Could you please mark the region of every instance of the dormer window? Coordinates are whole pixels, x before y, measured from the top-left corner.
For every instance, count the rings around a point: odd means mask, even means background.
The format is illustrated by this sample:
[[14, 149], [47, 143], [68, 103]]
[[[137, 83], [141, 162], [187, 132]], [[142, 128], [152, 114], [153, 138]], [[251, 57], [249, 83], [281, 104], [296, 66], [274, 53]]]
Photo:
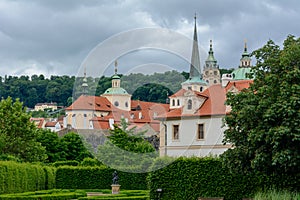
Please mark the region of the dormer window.
[[189, 98], [188, 103], [187, 107], [188, 105], [187, 109], [190, 110], [192, 109], [192, 100], [190, 99]]
[[175, 99], [173, 99], [172, 102], [172, 106], [175, 106]]
[[180, 101], [181, 100], [177, 99], [177, 106], [180, 106]]

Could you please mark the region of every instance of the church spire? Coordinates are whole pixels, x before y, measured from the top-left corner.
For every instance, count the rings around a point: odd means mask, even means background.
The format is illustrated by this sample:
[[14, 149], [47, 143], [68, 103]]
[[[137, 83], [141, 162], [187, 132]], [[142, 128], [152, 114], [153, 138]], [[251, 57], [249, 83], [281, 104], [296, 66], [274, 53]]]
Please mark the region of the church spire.
[[193, 40], [194, 38], [193, 44], [192, 55], [191, 59], [190, 72], [190, 78], [199, 77], [201, 77], [200, 60], [198, 45], [197, 34], [197, 30], [196, 13], [194, 17], [195, 22], [194, 29], [194, 33]]
[[206, 61], [207, 62], [212, 62], [216, 63], [216, 59], [214, 58], [214, 54], [212, 44], [212, 40], [210, 40], [210, 48], [208, 53], [208, 57]]
[[242, 54], [242, 58], [240, 60], [240, 66], [238, 67], [251, 67], [251, 60], [250, 55], [247, 50], [247, 40], [245, 40], [244, 43], [244, 52]]
[[83, 91], [83, 95], [87, 95], [88, 91], [87, 93], [88, 85], [86, 75], [86, 67], [84, 67], [84, 76], [82, 86]]

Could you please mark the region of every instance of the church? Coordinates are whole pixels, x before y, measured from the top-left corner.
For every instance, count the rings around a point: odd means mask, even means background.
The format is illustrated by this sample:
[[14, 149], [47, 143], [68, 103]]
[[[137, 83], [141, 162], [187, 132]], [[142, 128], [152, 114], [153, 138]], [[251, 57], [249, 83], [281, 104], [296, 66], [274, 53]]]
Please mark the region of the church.
[[210, 41], [210, 48], [208, 53], [208, 57], [203, 68], [203, 73], [201, 73], [200, 60], [198, 45], [197, 34], [196, 18], [195, 16], [194, 37], [194, 43], [193, 43], [189, 78], [181, 84], [182, 88], [170, 97], [169, 111], [157, 117], [160, 122], [160, 156], [171, 156], [175, 157], [184, 156], [197, 156], [202, 157], [212, 155], [219, 155], [231, 147], [231, 145], [223, 145], [222, 141], [224, 136], [224, 131], [226, 128], [223, 123], [224, 116], [230, 112], [230, 107], [225, 105], [226, 95], [229, 92], [237, 93], [243, 89], [249, 87], [252, 81], [245, 75], [251, 71], [251, 60], [247, 50], [246, 42], [244, 52], [240, 61], [240, 66], [230, 74], [223, 74], [221, 81], [220, 76], [219, 67], [215, 58], [212, 46], [212, 41]]
[[[73, 104], [66, 109], [66, 115], [64, 119], [64, 127], [70, 126], [75, 129], [80, 130], [100, 130], [107, 133], [109, 129], [113, 129], [113, 124], [119, 124], [123, 118], [130, 124], [130, 127], [137, 127], [138, 130], [147, 130], [146, 136], [158, 135], [160, 140], [159, 149], [160, 156], [197, 156], [220, 155], [232, 145], [223, 145], [222, 141], [226, 127], [223, 123], [224, 116], [230, 112], [230, 107], [225, 105], [226, 95], [229, 92], [237, 93], [244, 89], [249, 87], [252, 82], [246, 75], [251, 69], [251, 59], [245, 42], [244, 51], [240, 60], [240, 66], [230, 74], [223, 74], [221, 79], [218, 62], [215, 58], [211, 40], [207, 58], [203, 67], [203, 74], [201, 70], [199, 50], [198, 46], [196, 16], [195, 18], [194, 33], [189, 78], [185, 81], [181, 83], [182, 88], [178, 91], [169, 97], [169, 104], [154, 103], [135, 100], [131, 100], [131, 96], [125, 89], [121, 87], [121, 79], [117, 72], [117, 62], [115, 62], [115, 72], [112, 78], [111, 86], [101, 96], [89, 96], [86, 94], [81, 95]], [[85, 92], [88, 86], [85, 72], [82, 87]]]

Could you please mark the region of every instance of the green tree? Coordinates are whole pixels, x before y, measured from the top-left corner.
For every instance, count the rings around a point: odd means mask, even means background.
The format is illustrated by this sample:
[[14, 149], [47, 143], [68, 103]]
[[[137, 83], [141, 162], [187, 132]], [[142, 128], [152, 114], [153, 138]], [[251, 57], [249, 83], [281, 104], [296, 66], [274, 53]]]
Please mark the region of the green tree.
[[64, 148], [64, 152], [66, 153], [66, 160], [75, 160], [79, 162], [83, 161], [83, 159], [88, 157], [92, 158], [93, 156], [91, 153], [90, 149], [87, 145], [83, 138], [79, 135], [73, 132], [69, 132], [71, 133], [68, 133], [61, 138], [61, 142]]
[[282, 50], [271, 40], [263, 47], [253, 52], [257, 60], [257, 64], [252, 71], [255, 76], [254, 81], [250, 88], [243, 91], [238, 94], [228, 94], [227, 99], [227, 105], [231, 106], [231, 113], [225, 117], [225, 121], [228, 128], [225, 132], [225, 137], [224, 142], [233, 144], [233, 148], [225, 152], [224, 157], [226, 162], [232, 169], [247, 172], [260, 172], [270, 176], [279, 177], [278, 185], [282, 184], [283, 187], [298, 185], [299, 190], [300, 171], [299, 173], [300, 159], [300, 65], [300, 38], [296, 39], [292, 36], [288, 36], [284, 42]]
[[134, 128], [128, 129], [128, 123], [123, 119], [120, 126], [116, 125], [115, 124], [114, 129], [110, 130], [110, 136], [108, 136], [109, 140], [106, 141], [103, 145], [99, 145], [97, 154], [97, 158], [104, 164], [116, 169], [125, 171], [130, 172], [144, 172], [148, 171], [155, 158], [157, 158], [158, 154], [150, 143], [144, 139], [144, 132], [139, 132]]
[[30, 115], [26, 113], [25, 109], [22, 104], [19, 100], [14, 101], [9, 97], [6, 99], [2, 99], [0, 103], [0, 142], [1, 140], [0, 150], [1, 154], [5, 154], [12, 155], [25, 161], [30, 161], [28, 162], [37, 161], [43, 161], [46, 159], [45, 148], [37, 141], [37, 137], [38, 131], [35, 125], [29, 121]]
[[46, 153], [48, 157], [46, 161], [47, 162], [52, 163], [58, 161], [65, 161], [66, 159], [66, 155], [67, 153], [65, 152], [66, 148], [65, 143], [61, 142], [61, 138], [59, 137], [57, 133], [50, 131], [52, 130], [44, 129], [39, 129], [39, 134], [37, 138], [37, 141], [41, 143], [46, 149]]

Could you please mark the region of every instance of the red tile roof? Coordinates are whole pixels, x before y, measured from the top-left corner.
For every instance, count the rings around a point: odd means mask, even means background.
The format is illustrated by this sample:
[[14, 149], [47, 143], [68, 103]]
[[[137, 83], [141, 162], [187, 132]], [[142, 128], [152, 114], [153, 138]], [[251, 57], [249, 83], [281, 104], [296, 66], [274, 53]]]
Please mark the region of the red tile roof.
[[111, 104], [107, 98], [100, 96], [91, 96], [81, 95], [72, 105], [66, 108], [66, 110], [87, 110], [106, 111], [111, 111], [113, 106]]
[[43, 128], [43, 124], [45, 120], [44, 118], [30, 118], [31, 123], [32, 122], [34, 122], [35, 125], [39, 128]]
[[234, 87], [239, 91], [244, 90], [242, 89], [248, 88], [251, 86], [249, 85], [253, 83], [253, 80], [238, 80], [236, 81], [232, 81], [228, 82], [228, 83], [225, 88], [226, 88], [226, 92], [233, 87]]
[[[173, 94], [174, 95], [169, 96], [170, 98], [175, 97], [179, 97], [185, 95], [183, 94], [189, 90], [181, 89], [180, 90]], [[195, 92], [193, 93], [199, 96], [203, 96], [207, 97], [205, 94], [197, 91], [193, 91], [192, 89], [192, 92]]]
[[93, 123], [95, 129], [109, 129], [109, 119], [114, 119], [114, 123], [120, 123], [122, 117], [123, 118], [127, 118], [130, 124], [132, 124], [138, 126], [142, 126], [145, 124], [149, 124], [154, 130], [158, 132], [159, 130], [159, 121], [153, 118], [164, 113], [168, 111], [169, 104], [163, 104], [150, 102], [146, 102], [133, 100], [132, 99], [131, 104], [132, 111], [126, 111], [118, 109], [111, 110], [110, 114], [106, 116], [102, 117], [95, 117], [91, 120]]
[[59, 122], [46, 122], [45, 127], [55, 127], [55, 125]]
[[[200, 108], [194, 113], [190, 114], [183, 114], [183, 107], [175, 109], [165, 113], [156, 118], [161, 120], [167, 118], [191, 117], [196, 116], [204, 116], [221, 115], [225, 115], [226, 113], [226, 104], [225, 106], [226, 95], [227, 91], [233, 86], [240, 91], [245, 88], [248, 88], [253, 81], [251, 80], [243, 80], [239, 81], [229, 82], [227, 86], [224, 88], [220, 85], [222, 84], [213, 85], [211, 86], [201, 93], [195, 92], [195, 94], [203, 96], [208, 97], [204, 102]], [[183, 96], [183, 95], [186, 90], [181, 89], [178, 92], [171, 96], [172, 97]]]

